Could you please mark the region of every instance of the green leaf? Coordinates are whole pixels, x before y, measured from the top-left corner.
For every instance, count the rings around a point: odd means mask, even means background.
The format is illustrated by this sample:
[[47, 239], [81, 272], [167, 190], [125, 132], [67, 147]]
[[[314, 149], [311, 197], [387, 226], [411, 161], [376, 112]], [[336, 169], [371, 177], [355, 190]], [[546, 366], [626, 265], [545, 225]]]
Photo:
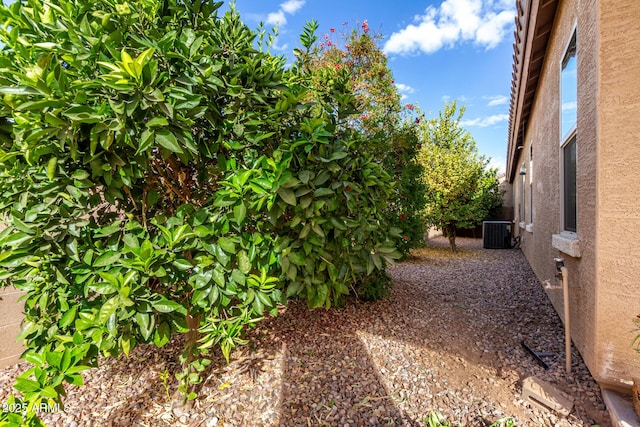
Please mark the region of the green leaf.
[[252, 267], [249, 257], [246, 251], [242, 250], [238, 253], [237, 259], [239, 268], [242, 273], [247, 274], [251, 271]]
[[41, 354], [33, 350], [27, 350], [22, 356], [23, 359], [33, 365], [40, 365], [44, 364], [45, 360], [45, 357]]
[[127, 333], [123, 335], [119, 338], [120, 346], [124, 354], [128, 357], [130, 353], [131, 347], [131, 334]]
[[62, 359], [62, 352], [45, 350], [45, 357], [48, 364], [53, 367], [60, 368], [61, 363]]
[[244, 286], [246, 282], [246, 278], [244, 273], [237, 269], [234, 269], [232, 272], [231, 277], [234, 282], [242, 286]]
[[34, 392], [40, 390], [40, 384], [36, 381], [35, 381], [20, 377], [18, 377], [14, 386], [15, 389], [21, 392], [26, 393]]
[[222, 288], [226, 287], [225, 286], [226, 278], [225, 280], [225, 275], [223, 269], [219, 266], [214, 269], [213, 274], [213, 278], [216, 284]]
[[156, 143], [172, 152], [179, 154], [183, 154], [184, 152], [180, 146], [174, 134], [168, 130], [163, 129], [157, 130], [155, 134], [156, 138]]
[[29, 240], [33, 239], [33, 236], [21, 231], [22, 232], [15, 233], [8, 236], [0, 242], [1, 245], [11, 247], [16, 247]]
[[173, 265], [177, 268], [182, 271], [185, 271], [190, 269], [194, 267], [193, 266], [187, 259], [180, 258], [173, 261]]
[[71, 176], [72, 179], [81, 181], [86, 179], [90, 176], [88, 172], [84, 170], [79, 169], [75, 171], [74, 172]]
[[262, 316], [264, 311], [264, 306], [261, 300], [257, 298], [254, 298], [252, 304], [252, 305], [254, 312], [260, 316]]
[[302, 183], [307, 184], [312, 177], [313, 177], [313, 173], [311, 171], [307, 170], [304, 170], [299, 173], [299, 178]]
[[114, 314], [118, 308], [120, 303], [120, 296], [114, 296], [108, 300], [101, 306], [98, 317], [98, 321], [102, 324], [105, 324], [112, 314]]
[[228, 253], [235, 254], [236, 252], [236, 248], [234, 243], [231, 239], [223, 237], [219, 239], [217, 243], [224, 251]]
[[144, 125], [149, 128], [160, 127], [164, 127], [169, 125], [169, 124], [168, 120], [164, 117], [155, 117], [149, 121]]
[[117, 288], [112, 285], [107, 283], [102, 282], [100, 283], [96, 283], [89, 286], [89, 289], [99, 294], [104, 295], [109, 295], [117, 292]]
[[16, 86], [14, 87], [0, 87], [0, 93], [4, 94], [27, 95], [40, 95], [41, 92], [34, 88], [26, 86]]
[[[145, 152], [151, 147], [156, 137], [155, 133], [149, 129], [145, 129], [140, 136], [140, 140], [136, 154], [141, 154], [139, 153]], [[152, 203], [149, 204], [152, 205]]]
[[11, 215], [11, 222], [16, 229], [24, 232], [30, 234], [35, 234], [36, 230], [32, 227], [27, 224], [14, 215]]
[[319, 188], [316, 190], [314, 192], [313, 196], [316, 197], [321, 197], [330, 195], [334, 194], [334, 191], [329, 188], [328, 188], [322, 187], [324, 188]]
[[348, 154], [347, 152], [339, 151], [335, 152], [334, 152], [330, 158], [331, 161], [338, 160], [345, 158]]
[[246, 217], [247, 211], [246, 205], [242, 201], [241, 204], [235, 206], [233, 210], [234, 210], [234, 219], [237, 224], [242, 225], [243, 222]]
[[51, 181], [53, 180], [56, 174], [57, 168], [57, 158], [55, 157], [51, 157], [48, 162], [46, 170], [48, 179]]
[[160, 300], [151, 302], [153, 308], [159, 312], [163, 313], [178, 312], [182, 314], [186, 314], [186, 309], [180, 304], [176, 302], [169, 300], [161, 295]]
[[84, 385], [84, 381], [82, 375], [78, 374], [73, 374], [65, 376], [65, 380], [66, 380], [71, 384], [77, 386], [82, 386]]
[[299, 295], [303, 289], [303, 283], [301, 282], [295, 281], [290, 284], [287, 288], [286, 296], [289, 298]]
[[145, 341], [146, 341], [150, 338], [153, 331], [150, 329], [151, 323], [150, 317], [149, 313], [137, 312], [134, 318], [139, 327], [139, 329]]
[[103, 253], [94, 261], [93, 266], [96, 267], [100, 267], [109, 266], [115, 263], [121, 257], [121, 253], [116, 251], [107, 251]]
[[73, 305], [69, 310], [65, 312], [60, 321], [59, 324], [62, 328], [69, 326], [75, 319], [78, 306], [77, 305]]
[[278, 193], [283, 200], [288, 204], [296, 207], [297, 201], [294, 191], [288, 188], [281, 187], [278, 189]]
[[165, 322], [161, 322], [155, 330], [153, 340], [154, 344], [158, 347], [161, 347], [168, 343], [171, 334], [171, 330], [169, 324]]
[[40, 394], [45, 398], [54, 399], [58, 397], [58, 392], [51, 386], [46, 386], [40, 390]]

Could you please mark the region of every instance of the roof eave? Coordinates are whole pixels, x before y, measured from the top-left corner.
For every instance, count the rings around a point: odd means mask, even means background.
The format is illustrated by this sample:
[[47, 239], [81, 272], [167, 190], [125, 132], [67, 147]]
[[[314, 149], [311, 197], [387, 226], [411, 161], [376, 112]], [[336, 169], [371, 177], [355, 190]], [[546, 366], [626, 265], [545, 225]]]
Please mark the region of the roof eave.
[[[516, 28], [514, 35], [513, 71], [512, 76], [510, 113], [509, 122], [506, 172], [507, 178], [510, 183], [514, 180], [517, 168], [515, 164], [519, 155], [519, 151], [524, 145], [524, 137], [528, 121], [535, 98], [550, 35], [552, 30], [557, 8], [558, 0], [533, 0], [523, 1], [517, 0]], [[527, 3], [523, 7], [522, 3]]]

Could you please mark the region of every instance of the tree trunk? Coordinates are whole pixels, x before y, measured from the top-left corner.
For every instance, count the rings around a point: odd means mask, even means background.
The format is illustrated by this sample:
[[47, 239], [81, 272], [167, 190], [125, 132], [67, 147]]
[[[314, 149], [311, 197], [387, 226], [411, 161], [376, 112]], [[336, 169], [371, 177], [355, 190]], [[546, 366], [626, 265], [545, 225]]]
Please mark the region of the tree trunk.
[[453, 253], [457, 253], [457, 249], [455, 241], [456, 235], [456, 226], [453, 224], [448, 224], [446, 228], [447, 228], [447, 233], [446, 233], [449, 240], [450, 246]]

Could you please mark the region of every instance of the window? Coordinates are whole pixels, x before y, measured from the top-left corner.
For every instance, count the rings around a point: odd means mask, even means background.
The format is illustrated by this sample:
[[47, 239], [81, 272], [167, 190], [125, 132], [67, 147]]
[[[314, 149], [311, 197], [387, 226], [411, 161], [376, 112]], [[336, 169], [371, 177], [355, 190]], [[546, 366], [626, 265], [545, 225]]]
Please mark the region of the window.
[[573, 232], [577, 232], [577, 221], [576, 190], [576, 137], [574, 133], [572, 138], [564, 145], [562, 150], [563, 162], [563, 182], [564, 204], [564, 230]]
[[577, 232], [577, 193], [576, 189], [577, 159], [577, 138], [576, 134], [577, 116], [577, 72], [576, 49], [576, 35], [575, 30], [562, 62], [561, 81], [561, 151], [562, 209], [562, 225], [564, 231]]
[[567, 141], [571, 132], [575, 131], [577, 115], [577, 78], [576, 55], [576, 34], [574, 33], [565, 54], [562, 64], [561, 83], [561, 107], [562, 111], [561, 118], [561, 136], [563, 141]]

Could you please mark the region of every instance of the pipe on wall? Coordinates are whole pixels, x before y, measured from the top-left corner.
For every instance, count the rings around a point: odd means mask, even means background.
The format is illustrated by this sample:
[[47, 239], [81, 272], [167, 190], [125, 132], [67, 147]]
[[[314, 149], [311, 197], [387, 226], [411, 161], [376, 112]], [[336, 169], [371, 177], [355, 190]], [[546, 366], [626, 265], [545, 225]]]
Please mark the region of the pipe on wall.
[[570, 317], [569, 290], [569, 286], [568, 269], [563, 266], [560, 269], [560, 273], [562, 278], [562, 282], [564, 305], [565, 325], [565, 342], [566, 364], [566, 370], [567, 374], [571, 374], [571, 361], [572, 357], [571, 352], [571, 340]]
[[561, 286], [552, 286], [549, 280], [544, 281], [544, 289], [558, 289], [561, 287], [563, 291], [564, 313], [565, 348], [565, 356], [566, 370], [567, 374], [571, 373], [572, 358], [571, 349], [571, 337], [570, 314], [569, 289], [569, 275], [568, 270], [564, 265], [564, 258], [553, 258], [556, 265], [557, 273], [557, 278], [561, 280]]

